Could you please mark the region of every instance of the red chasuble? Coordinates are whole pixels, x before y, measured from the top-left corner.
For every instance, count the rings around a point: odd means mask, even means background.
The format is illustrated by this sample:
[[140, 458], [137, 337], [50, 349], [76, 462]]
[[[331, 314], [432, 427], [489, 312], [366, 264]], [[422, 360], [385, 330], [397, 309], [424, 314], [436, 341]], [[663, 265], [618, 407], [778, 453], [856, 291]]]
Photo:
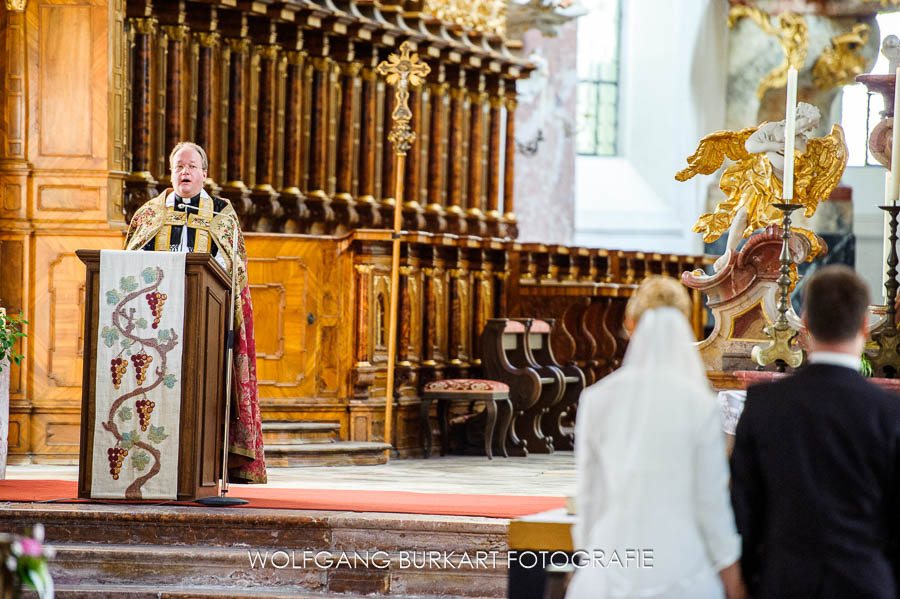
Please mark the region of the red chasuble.
[[233, 225], [229, 218], [211, 214], [215, 204], [225, 203], [220, 211], [237, 219], [236, 213], [228, 200], [208, 198], [205, 194], [194, 200], [198, 203], [196, 213], [188, 214], [166, 206], [166, 198], [173, 190], [167, 189], [160, 195], [144, 204], [133, 216], [126, 240], [125, 249], [169, 251], [173, 227], [181, 227], [180, 235], [187, 235], [189, 228], [194, 230], [188, 238], [192, 241], [191, 251], [208, 252], [212, 250], [211, 242], [217, 246], [217, 253], [223, 257], [229, 276], [234, 263], [237, 268], [235, 278], [236, 286], [240, 291], [235, 297], [233, 330], [235, 335], [233, 384], [234, 406], [229, 427], [229, 481], [241, 483], [266, 483], [266, 474], [258, 395], [253, 315], [247, 273], [247, 258], [243, 237], [238, 230], [238, 254], [236, 262], [232, 255]]

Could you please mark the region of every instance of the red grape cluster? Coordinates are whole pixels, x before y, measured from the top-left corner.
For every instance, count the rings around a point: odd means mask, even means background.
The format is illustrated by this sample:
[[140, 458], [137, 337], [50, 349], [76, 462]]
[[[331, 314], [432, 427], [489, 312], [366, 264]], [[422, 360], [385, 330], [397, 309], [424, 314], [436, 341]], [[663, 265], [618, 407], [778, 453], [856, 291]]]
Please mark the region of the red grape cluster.
[[114, 480], [118, 480], [119, 476], [119, 472], [124, 458], [128, 454], [127, 450], [118, 447], [108, 448], [108, 457], [110, 465], [110, 474]]
[[155, 402], [144, 399], [136, 401], [136, 406], [139, 418], [139, 424], [142, 431], [146, 431], [149, 423], [149, 419], [155, 405]]
[[115, 389], [119, 389], [123, 376], [127, 369], [127, 361], [120, 357], [118, 357], [111, 360], [111, 371], [112, 379]]
[[135, 374], [138, 385], [142, 384], [146, 378], [146, 372], [152, 360], [152, 356], [149, 355], [142, 351], [143, 352], [131, 355], [131, 359], [135, 367]]
[[160, 322], [164, 304], [167, 298], [166, 294], [155, 291], [154, 292], [146, 294], [146, 299], [154, 317], [154, 320], [151, 326], [154, 329], [158, 328], [159, 321]]

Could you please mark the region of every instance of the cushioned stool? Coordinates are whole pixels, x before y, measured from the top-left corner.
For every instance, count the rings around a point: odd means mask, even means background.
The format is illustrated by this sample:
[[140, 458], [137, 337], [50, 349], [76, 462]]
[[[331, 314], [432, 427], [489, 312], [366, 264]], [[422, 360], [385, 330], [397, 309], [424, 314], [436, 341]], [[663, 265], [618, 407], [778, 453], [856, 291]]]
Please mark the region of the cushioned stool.
[[421, 419], [422, 441], [425, 458], [430, 456], [432, 441], [431, 429], [429, 421], [430, 407], [433, 400], [438, 400], [438, 416], [442, 439], [442, 456], [446, 453], [448, 446], [448, 428], [447, 401], [484, 401], [486, 414], [485, 435], [485, 450], [488, 458], [492, 460], [492, 445], [497, 417], [497, 402], [506, 407], [501, 418], [499, 436], [502, 455], [507, 458], [506, 439], [512, 417], [512, 404], [509, 398], [509, 387], [504, 383], [490, 380], [472, 379], [446, 379], [426, 384], [421, 405]]

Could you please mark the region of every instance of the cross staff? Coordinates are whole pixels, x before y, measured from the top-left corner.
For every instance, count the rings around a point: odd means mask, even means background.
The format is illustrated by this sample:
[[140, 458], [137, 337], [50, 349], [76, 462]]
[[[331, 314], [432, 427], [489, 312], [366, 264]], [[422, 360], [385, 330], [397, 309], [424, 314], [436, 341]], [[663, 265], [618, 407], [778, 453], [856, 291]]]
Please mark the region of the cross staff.
[[[408, 104], [410, 86], [419, 87], [431, 70], [427, 64], [420, 61], [416, 53], [412, 53], [410, 43], [406, 40], [400, 47], [400, 54], [393, 53], [377, 67], [378, 72], [387, 78], [387, 84], [395, 86], [395, 107], [392, 113], [393, 128], [387, 138], [392, 142], [395, 152], [394, 184], [395, 194], [394, 219], [392, 241], [392, 259], [390, 293], [387, 376], [386, 387], [384, 440], [391, 446], [392, 414], [396, 349], [397, 309], [398, 302], [401, 213], [404, 180], [403, 173], [406, 154], [414, 142], [416, 136], [410, 125], [412, 114]], [[388, 457], [391, 449], [387, 449]]]

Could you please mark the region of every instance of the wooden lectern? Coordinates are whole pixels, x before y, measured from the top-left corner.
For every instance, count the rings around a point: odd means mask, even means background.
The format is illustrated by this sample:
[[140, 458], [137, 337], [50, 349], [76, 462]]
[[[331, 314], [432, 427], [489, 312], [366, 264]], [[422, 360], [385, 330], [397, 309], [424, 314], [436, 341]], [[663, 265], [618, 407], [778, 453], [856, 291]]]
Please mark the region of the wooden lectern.
[[[226, 390], [225, 381], [226, 340], [224, 336], [228, 317], [230, 284], [228, 276], [209, 253], [187, 253], [185, 268], [185, 304], [182, 363], [180, 372], [181, 396], [177, 499], [183, 502], [216, 495], [222, 464]], [[86, 266], [84, 333], [84, 357], [78, 492], [79, 498], [91, 498], [92, 468], [95, 416], [96, 355], [100, 299], [100, 250], [80, 250], [75, 253]]]

